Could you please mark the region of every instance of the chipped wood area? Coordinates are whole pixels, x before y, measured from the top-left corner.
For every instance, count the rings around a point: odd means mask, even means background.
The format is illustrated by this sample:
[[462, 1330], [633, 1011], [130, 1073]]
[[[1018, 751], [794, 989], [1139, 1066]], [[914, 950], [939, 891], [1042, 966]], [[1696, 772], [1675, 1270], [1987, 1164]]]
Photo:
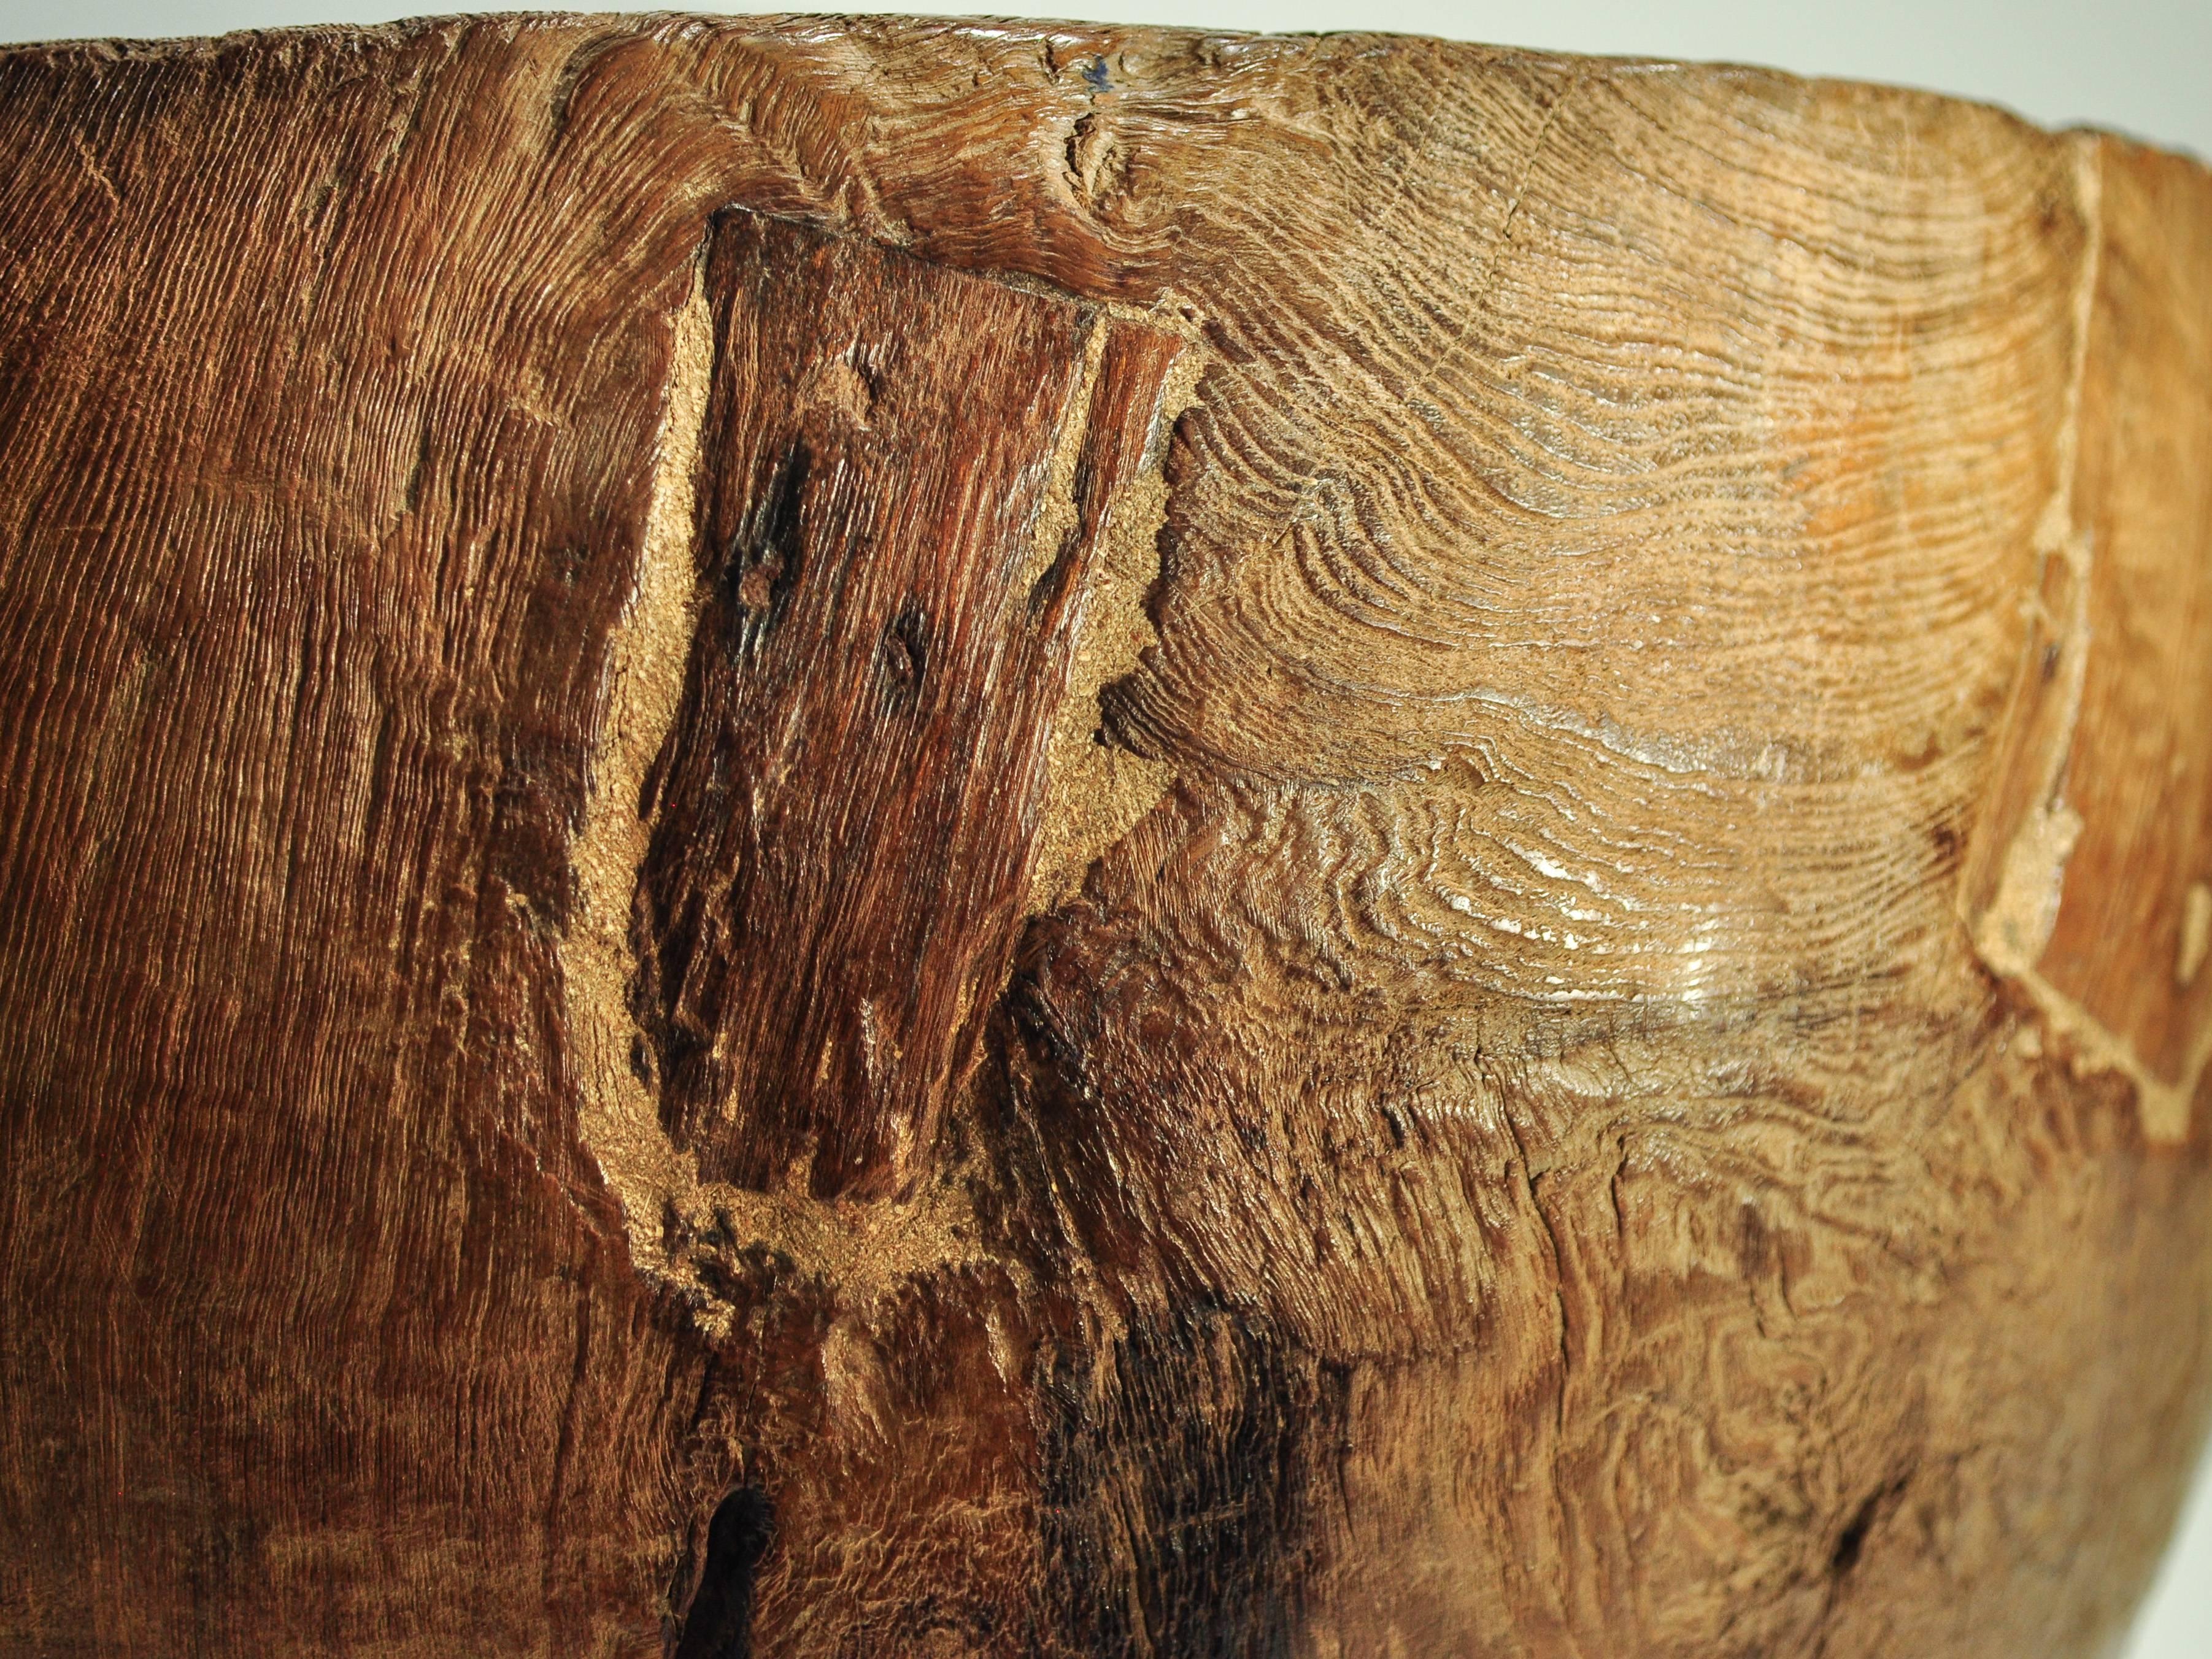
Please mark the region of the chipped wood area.
[[0, 52], [0, 1651], [830, 1655], [2094, 1655], [2147, 1582], [2205, 1423], [2212, 1301], [2212, 180], [2197, 163], [1914, 93], [1364, 36], [1285, 39], [911, 21], [556, 18]]
[[1159, 466], [1182, 334], [735, 208], [719, 217], [679, 332], [679, 393], [663, 433], [660, 500], [696, 505], [696, 533], [646, 555], [636, 595], [611, 644], [618, 714], [603, 731], [577, 862], [589, 881], [570, 927], [568, 1017], [585, 1054], [583, 1138], [623, 1206], [636, 1259], [679, 1286], [720, 1334], [743, 1309], [720, 1294], [733, 1251], [799, 1250], [852, 1289], [960, 1262], [975, 1249], [962, 1184], [935, 1168], [950, 1105], [973, 1089], [981, 1030], [1007, 976], [1046, 822], [1079, 846], [1109, 839], [1121, 812], [1112, 786], [1080, 769], [1097, 726], [1097, 675], [1074, 702], [1091, 713], [1071, 754], [1060, 712], [1083, 644], [1132, 620], [1096, 600], [1115, 501]]

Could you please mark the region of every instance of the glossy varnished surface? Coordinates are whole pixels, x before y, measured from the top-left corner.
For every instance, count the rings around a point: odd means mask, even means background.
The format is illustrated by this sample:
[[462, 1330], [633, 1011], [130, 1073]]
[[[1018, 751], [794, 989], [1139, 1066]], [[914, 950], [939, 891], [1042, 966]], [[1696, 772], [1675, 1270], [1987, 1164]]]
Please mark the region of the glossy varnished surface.
[[2201, 1096], [2212, 1022], [2212, 180], [2193, 163], [1911, 93], [1368, 37], [1275, 40], [921, 22], [483, 21], [0, 58], [0, 1646], [19, 1652], [1334, 1655], [2090, 1655], [2145, 1580], [2203, 1425], [2212, 1230]]

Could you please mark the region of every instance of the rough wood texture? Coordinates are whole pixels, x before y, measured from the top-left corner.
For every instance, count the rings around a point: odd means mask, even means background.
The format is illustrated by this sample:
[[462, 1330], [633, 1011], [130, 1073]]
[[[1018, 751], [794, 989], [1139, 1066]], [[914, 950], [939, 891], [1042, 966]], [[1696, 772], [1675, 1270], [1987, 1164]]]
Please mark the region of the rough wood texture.
[[2145, 1583], [2205, 1423], [2212, 1310], [2212, 177], [2191, 162], [1912, 93], [1370, 37], [1271, 39], [914, 22], [503, 20], [0, 55], [0, 1650], [15, 1654], [872, 1656], [2084, 1656], [2104, 1651]]

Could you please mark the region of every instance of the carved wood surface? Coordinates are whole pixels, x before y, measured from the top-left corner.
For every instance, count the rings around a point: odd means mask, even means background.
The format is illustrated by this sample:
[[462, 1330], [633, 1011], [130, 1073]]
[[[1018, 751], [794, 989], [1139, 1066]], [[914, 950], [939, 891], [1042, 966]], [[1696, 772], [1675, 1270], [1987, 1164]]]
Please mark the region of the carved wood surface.
[[2212, 177], [2192, 161], [1923, 94], [1736, 70], [1570, 59], [1421, 40], [877, 21], [495, 18], [178, 43], [0, 51], [0, 1650], [20, 1654], [1970, 1656], [2100, 1653], [2145, 1583], [2203, 1430], [2211, 1367]]

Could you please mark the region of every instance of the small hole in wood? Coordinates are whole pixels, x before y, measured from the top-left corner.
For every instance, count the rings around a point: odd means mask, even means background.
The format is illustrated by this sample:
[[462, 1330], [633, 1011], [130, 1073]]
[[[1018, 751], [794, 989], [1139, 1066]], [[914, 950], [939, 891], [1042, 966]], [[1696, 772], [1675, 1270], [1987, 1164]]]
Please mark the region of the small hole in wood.
[[712, 1518], [697, 1587], [671, 1654], [671, 1659], [750, 1659], [755, 1575], [774, 1534], [773, 1506], [764, 1490], [756, 1485], [734, 1488], [721, 1500]]

